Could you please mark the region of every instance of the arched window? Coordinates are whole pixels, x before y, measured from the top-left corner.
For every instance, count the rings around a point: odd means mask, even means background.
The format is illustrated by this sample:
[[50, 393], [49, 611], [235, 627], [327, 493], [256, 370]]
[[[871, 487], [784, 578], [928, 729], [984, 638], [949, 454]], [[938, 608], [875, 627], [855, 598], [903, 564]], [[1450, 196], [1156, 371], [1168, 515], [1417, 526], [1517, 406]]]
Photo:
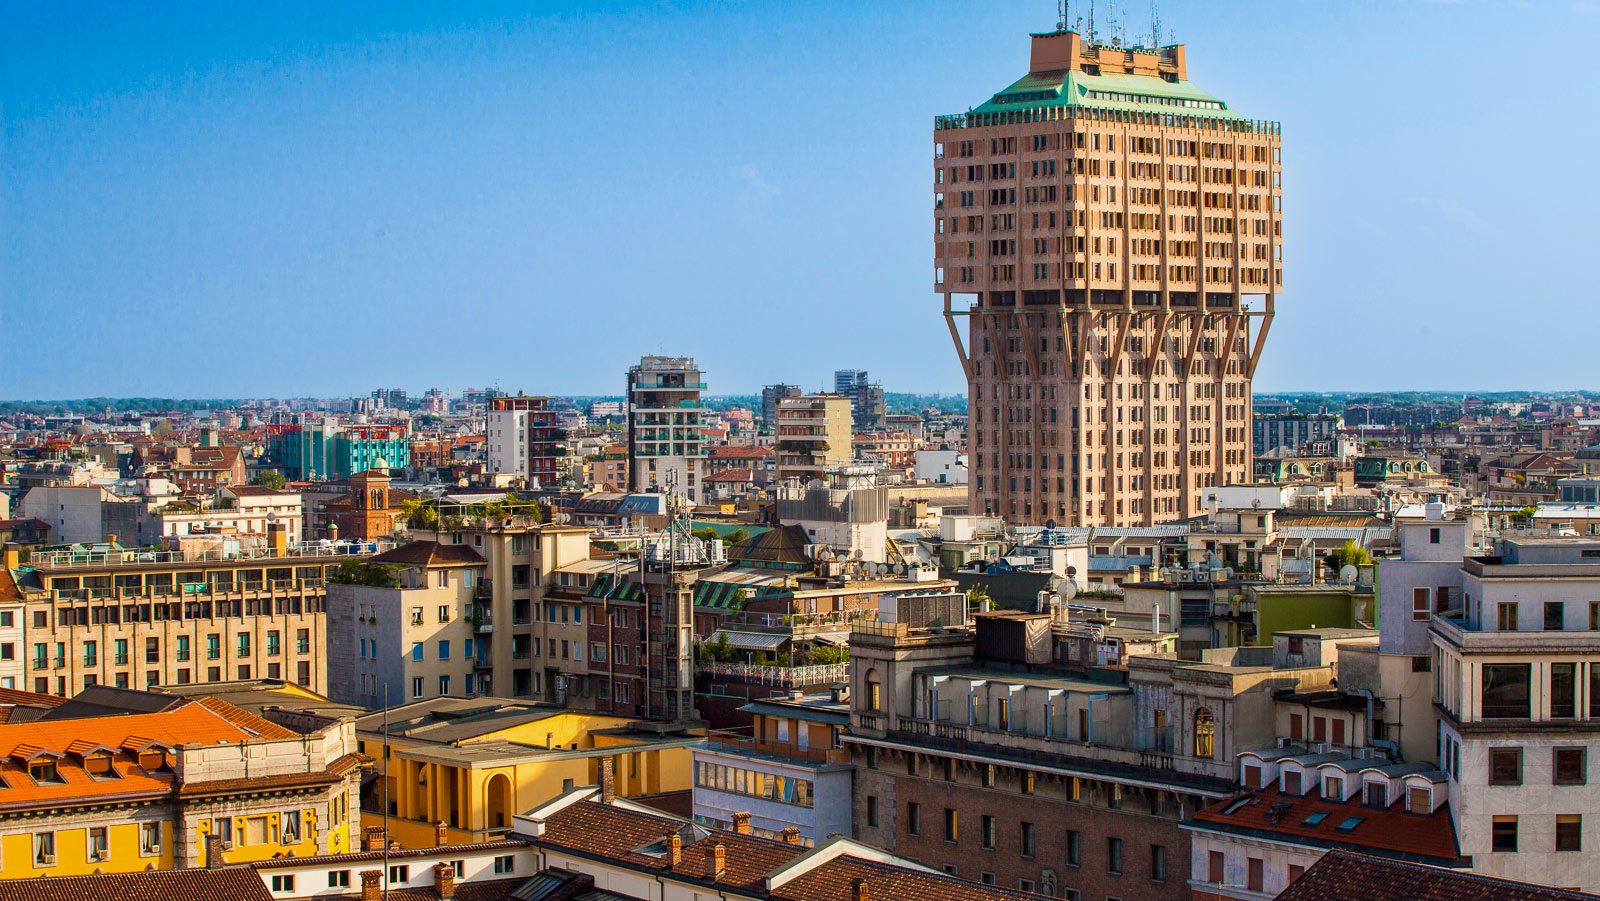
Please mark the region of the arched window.
[[1208, 708], [1202, 707], [1195, 712], [1194, 719], [1194, 753], [1196, 757], [1207, 758], [1213, 758], [1215, 720]]
[[875, 669], [867, 671], [865, 684], [867, 709], [875, 711], [879, 711], [883, 709], [881, 682], [879, 674]]

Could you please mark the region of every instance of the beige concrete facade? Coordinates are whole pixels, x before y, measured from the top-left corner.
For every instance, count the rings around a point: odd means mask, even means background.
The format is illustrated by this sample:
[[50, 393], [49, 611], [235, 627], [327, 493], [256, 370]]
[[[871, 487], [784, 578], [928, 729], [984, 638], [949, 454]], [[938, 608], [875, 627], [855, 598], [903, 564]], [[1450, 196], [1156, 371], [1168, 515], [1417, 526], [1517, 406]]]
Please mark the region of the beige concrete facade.
[[[1064, 31], [1034, 36], [1030, 74], [972, 112], [935, 119], [935, 284], [969, 384], [970, 505], [973, 512], [1004, 516], [1012, 522], [1075, 525], [1144, 525], [1199, 515], [1207, 489], [1251, 480], [1251, 382], [1282, 285], [1280, 129], [1276, 123], [1243, 119], [1187, 82], [1184, 47], [1113, 49]], [[966, 311], [953, 307], [955, 295], [976, 295]], [[956, 321], [967, 319], [965, 339]]]
[[852, 401], [846, 396], [822, 394], [780, 398], [776, 405], [776, 429], [777, 479], [799, 478], [803, 481], [825, 477], [828, 468], [850, 464], [852, 460]]

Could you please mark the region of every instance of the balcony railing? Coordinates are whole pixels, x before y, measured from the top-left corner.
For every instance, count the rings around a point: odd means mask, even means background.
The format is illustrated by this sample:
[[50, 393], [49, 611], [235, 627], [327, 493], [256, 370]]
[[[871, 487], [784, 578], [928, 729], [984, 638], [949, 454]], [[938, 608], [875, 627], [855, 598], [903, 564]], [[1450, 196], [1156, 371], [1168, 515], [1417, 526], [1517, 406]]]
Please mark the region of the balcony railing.
[[850, 758], [848, 750], [840, 748], [829, 748], [821, 749], [802, 746], [797, 743], [765, 740], [727, 730], [711, 730], [704, 746], [708, 749], [746, 756], [762, 757], [787, 762], [812, 765], [849, 763]]
[[397, 543], [392, 541], [335, 542], [304, 542], [277, 548], [262, 546], [241, 548], [237, 553], [226, 554], [219, 548], [192, 549], [171, 551], [147, 549], [118, 549], [105, 551], [81, 552], [66, 551], [37, 553], [30, 558], [30, 566], [43, 569], [82, 569], [137, 565], [248, 561], [274, 559], [344, 557], [361, 557], [393, 549]]
[[702, 673], [753, 683], [787, 688], [831, 684], [847, 680], [849, 671], [847, 663], [792, 667], [716, 662], [703, 663], [700, 668]]

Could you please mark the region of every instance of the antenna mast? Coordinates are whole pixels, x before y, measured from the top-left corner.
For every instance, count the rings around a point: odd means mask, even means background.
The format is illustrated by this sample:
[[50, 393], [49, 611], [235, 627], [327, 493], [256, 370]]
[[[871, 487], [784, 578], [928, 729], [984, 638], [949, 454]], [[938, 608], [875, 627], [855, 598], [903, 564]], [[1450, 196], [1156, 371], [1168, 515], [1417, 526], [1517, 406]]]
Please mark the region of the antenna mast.
[[1089, 14], [1088, 19], [1088, 37], [1091, 44], [1097, 42], [1097, 36], [1094, 19], [1095, 9], [1095, 0], [1090, 0]]

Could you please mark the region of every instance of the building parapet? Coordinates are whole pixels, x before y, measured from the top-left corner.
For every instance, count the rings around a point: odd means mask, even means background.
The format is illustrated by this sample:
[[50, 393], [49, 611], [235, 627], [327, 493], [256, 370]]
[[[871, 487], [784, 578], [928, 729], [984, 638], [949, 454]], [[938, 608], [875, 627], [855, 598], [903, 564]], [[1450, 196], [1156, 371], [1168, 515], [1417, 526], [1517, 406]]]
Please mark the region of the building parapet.
[[848, 680], [850, 666], [846, 663], [790, 667], [718, 662], [712, 661], [700, 665], [700, 671], [707, 675], [738, 679], [742, 681], [778, 687], [793, 688], [843, 682]]

